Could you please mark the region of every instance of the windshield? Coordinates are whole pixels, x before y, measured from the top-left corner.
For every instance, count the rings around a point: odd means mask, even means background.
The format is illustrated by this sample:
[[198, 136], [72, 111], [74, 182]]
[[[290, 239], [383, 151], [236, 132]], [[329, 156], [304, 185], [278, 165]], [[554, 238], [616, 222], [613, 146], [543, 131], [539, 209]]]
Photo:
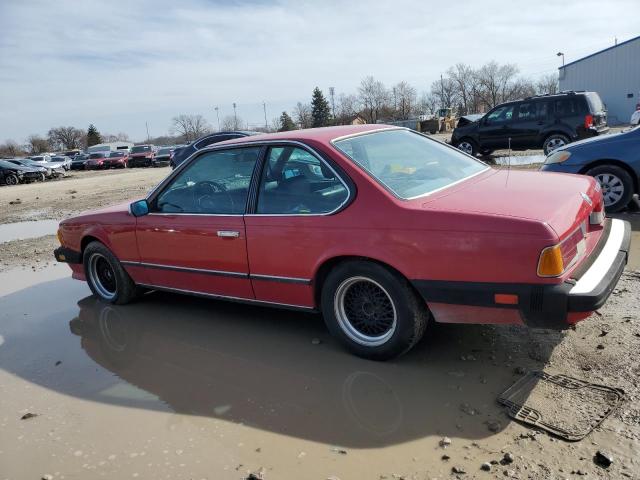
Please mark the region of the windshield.
[[421, 196], [450, 185], [489, 168], [483, 163], [473, 159], [441, 143], [409, 130], [388, 130], [360, 135], [333, 142], [336, 147], [394, 194], [403, 199], [409, 199]]
[[41, 162], [39, 161], [44, 161], [44, 157], [40, 156], [35, 156], [30, 158], [32, 159], [30, 160]]
[[164, 149], [160, 149], [158, 152], [159, 155], [164, 155], [171, 154], [169, 153], [173, 150], [170, 148], [162, 148]]
[[93, 153], [89, 155], [89, 158], [92, 159], [101, 158], [105, 157], [105, 154], [103, 153]]
[[110, 152], [109, 158], [122, 157], [124, 156], [124, 152], [112, 152], [111, 154]]
[[146, 145], [142, 145], [144, 146], [136, 146], [132, 147], [131, 152], [132, 153], [136, 153], [147, 152], [151, 150], [151, 147]]

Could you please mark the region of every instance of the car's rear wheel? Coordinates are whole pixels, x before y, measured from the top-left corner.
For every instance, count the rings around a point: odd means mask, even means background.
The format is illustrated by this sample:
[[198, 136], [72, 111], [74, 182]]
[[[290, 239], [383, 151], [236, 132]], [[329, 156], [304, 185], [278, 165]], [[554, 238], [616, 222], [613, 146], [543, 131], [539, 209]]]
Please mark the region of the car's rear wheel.
[[375, 360], [385, 360], [399, 356], [413, 347], [423, 335], [429, 315], [428, 310], [424, 302], [414, 291], [407, 280], [398, 274], [376, 263], [364, 261], [349, 261], [338, 265], [329, 273], [322, 287], [321, 302], [323, 317], [331, 333], [356, 355]]
[[134, 282], [111, 251], [100, 242], [95, 241], [90, 243], [85, 249], [83, 255], [83, 263], [87, 282], [92, 292], [99, 298], [104, 301], [115, 304], [125, 304], [130, 302], [137, 296], [139, 292]]
[[10, 186], [16, 185], [20, 182], [19, 181], [18, 177], [14, 174], [10, 174], [6, 176], [5, 176], [4, 180], [6, 185], [12, 185]]
[[543, 144], [543, 150], [546, 156], [555, 150], [570, 143], [570, 139], [566, 135], [560, 134], [552, 134], [546, 138]]
[[463, 152], [469, 155], [474, 156], [478, 153], [478, 148], [476, 144], [473, 140], [466, 138], [462, 138], [456, 145], [457, 148]]
[[600, 165], [585, 172], [589, 175], [594, 177], [599, 183], [601, 187], [605, 206], [607, 212], [616, 212], [627, 206], [633, 197], [634, 190], [633, 185], [633, 181], [629, 173], [619, 166], [608, 164]]

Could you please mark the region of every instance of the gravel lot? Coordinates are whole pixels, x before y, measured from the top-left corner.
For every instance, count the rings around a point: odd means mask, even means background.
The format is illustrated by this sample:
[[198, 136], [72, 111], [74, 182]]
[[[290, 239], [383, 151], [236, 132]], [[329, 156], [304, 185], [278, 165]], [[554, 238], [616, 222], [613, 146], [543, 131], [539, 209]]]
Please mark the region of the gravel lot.
[[[66, 266], [52, 264], [51, 251], [57, 243], [53, 235], [0, 244], [0, 388], [2, 403], [0, 414], [0, 478], [176, 478], [245, 479], [251, 472], [266, 479], [369, 479], [494, 478], [547, 479], [578, 478], [640, 478], [640, 362], [640, 271], [640, 215], [623, 214], [634, 226], [635, 243], [630, 265], [604, 309], [566, 332], [476, 325], [434, 325], [417, 348], [396, 362], [378, 363], [358, 359], [342, 351], [328, 335], [319, 316], [153, 293], [131, 306], [112, 308], [93, 300], [85, 284], [71, 280]], [[625, 390], [625, 403], [583, 440], [568, 443], [509, 419], [496, 397], [530, 370], [559, 373]], [[0, 223], [65, 218], [77, 212], [142, 196], [168, 173], [168, 169], [136, 169], [120, 171], [78, 172], [61, 181], [0, 188]], [[613, 464], [606, 469], [593, 463], [598, 449], [613, 457]], [[500, 463], [508, 452], [514, 461]], [[565, 412], [568, 423], [575, 412]], [[489, 472], [480, 469], [488, 461]]]

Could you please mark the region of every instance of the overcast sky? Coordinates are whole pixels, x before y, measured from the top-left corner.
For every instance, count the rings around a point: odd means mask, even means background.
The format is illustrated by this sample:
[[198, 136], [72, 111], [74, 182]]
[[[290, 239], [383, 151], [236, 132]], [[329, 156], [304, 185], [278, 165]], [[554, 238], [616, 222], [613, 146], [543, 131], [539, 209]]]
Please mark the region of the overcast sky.
[[450, 66], [460, 61], [476, 66], [491, 60], [518, 64], [522, 75], [535, 77], [555, 72], [561, 61], [555, 52], [564, 51], [567, 63], [590, 53], [640, 34], [640, 0], [440, 1], [260, 1], [150, 0], [77, 0], [0, 0], [0, 142], [11, 138], [21, 142], [32, 133], [45, 134], [51, 126], [72, 125], [84, 129], [92, 122], [104, 133], [127, 132], [135, 141], [146, 138], [145, 121], [152, 137], [169, 132], [172, 117], [181, 113], [202, 113], [215, 128], [217, 121], [213, 107], [218, 104], [221, 117], [233, 113], [232, 102], [237, 102], [238, 115], [251, 124], [264, 124], [262, 102], [266, 101], [268, 121], [302, 101], [308, 101], [316, 84], [328, 94], [328, 86], [334, 86], [337, 93], [354, 93], [363, 76], [372, 75], [389, 85], [405, 79], [420, 91], [424, 90]]

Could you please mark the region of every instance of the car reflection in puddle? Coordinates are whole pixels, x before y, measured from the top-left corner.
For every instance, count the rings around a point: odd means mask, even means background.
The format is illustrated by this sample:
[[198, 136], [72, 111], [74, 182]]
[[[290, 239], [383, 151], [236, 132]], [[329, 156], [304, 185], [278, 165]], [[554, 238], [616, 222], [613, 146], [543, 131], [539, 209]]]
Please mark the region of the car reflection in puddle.
[[[495, 402], [496, 395], [513, 382], [513, 367], [489, 359], [489, 342], [506, 356], [514, 346], [502, 337], [486, 338], [483, 326], [436, 326], [418, 348], [395, 362], [375, 362], [358, 358], [344, 351], [327, 333], [320, 316], [152, 292], [135, 304], [115, 307], [88, 296], [78, 302], [79, 309], [71, 321], [69, 297], [81, 298], [87, 290], [85, 285], [66, 279], [37, 286], [41, 303], [51, 297], [53, 307], [45, 309], [33, 303], [26, 319], [16, 319], [33, 287], [5, 297], [7, 308], [0, 330], [6, 341], [0, 349], [0, 367], [28, 380], [75, 397], [96, 401], [98, 415], [100, 404], [112, 404], [213, 418], [303, 439], [355, 448], [372, 448], [405, 442], [431, 435], [447, 435], [475, 439], [489, 436], [485, 422], [501, 414]], [[471, 404], [476, 413], [469, 416], [460, 405]], [[476, 361], [460, 361], [471, 352], [480, 358]], [[320, 345], [311, 343], [314, 336], [323, 340]], [[59, 357], [64, 362], [58, 367], [53, 366]]]

